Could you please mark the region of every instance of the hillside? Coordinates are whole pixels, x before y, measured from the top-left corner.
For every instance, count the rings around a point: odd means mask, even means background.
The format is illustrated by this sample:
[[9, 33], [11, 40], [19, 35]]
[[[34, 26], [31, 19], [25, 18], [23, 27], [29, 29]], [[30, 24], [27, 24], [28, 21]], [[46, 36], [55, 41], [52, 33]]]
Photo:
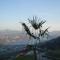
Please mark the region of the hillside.
[[46, 42], [42, 43], [41, 45], [42, 49], [43, 47], [46, 48], [51, 49], [55, 49], [60, 48], [60, 37], [56, 37], [58, 38], [55, 38]]

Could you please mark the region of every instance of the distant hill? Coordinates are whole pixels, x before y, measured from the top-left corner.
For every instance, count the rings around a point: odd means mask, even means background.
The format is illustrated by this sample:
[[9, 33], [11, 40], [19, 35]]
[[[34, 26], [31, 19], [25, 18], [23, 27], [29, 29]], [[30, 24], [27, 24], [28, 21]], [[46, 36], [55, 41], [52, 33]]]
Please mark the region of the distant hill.
[[60, 31], [51, 31], [53, 32], [49, 32], [49, 36], [50, 34], [49, 39], [51, 39], [56, 38], [60, 36]]
[[[26, 41], [27, 44], [29, 42], [25, 40], [29, 40], [28, 39], [28, 37], [27, 37], [25, 32], [18, 31], [10, 30], [0, 30], [0, 44], [6, 44], [13, 43], [11, 44], [15, 43], [13, 44], [18, 43], [20, 43], [22, 41], [24, 44], [25, 42], [23, 41]], [[49, 35], [48, 40], [50, 40], [58, 37], [59, 35], [60, 37], [60, 31], [52, 31], [54, 32], [49, 32]], [[43, 42], [47, 41], [44, 39], [45, 40], [40, 40]], [[18, 38], [19, 38], [19, 39], [18, 40]]]
[[0, 29], [0, 44], [17, 44], [18, 42], [18, 45], [21, 41], [21, 45], [23, 43], [25, 43], [25, 42], [28, 38], [24, 32], [11, 30], [3, 30], [1, 31]]
[[42, 48], [45, 48], [43, 47], [50, 49], [55, 49], [60, 48], [60, 37], [56, 37], [58, 38], [55, 38], [46, 42], [42, 44], [41, 45]]

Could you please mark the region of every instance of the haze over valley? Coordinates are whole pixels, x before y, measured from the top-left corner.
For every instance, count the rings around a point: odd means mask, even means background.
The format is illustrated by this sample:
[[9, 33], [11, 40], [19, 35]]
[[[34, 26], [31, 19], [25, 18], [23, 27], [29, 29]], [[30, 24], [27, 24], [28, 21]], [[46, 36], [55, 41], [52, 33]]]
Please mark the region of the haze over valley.
[[[6, 31], [8, 30], [2, 30], [4, 31], [0, 31], [0, 44], [24, 44], [28, 43], [29, 39], [29, 37], [25, 34], [27, 33], [23, 33], [19, 31], [14, 31], [10, 30]], [[48, 40], [55, 38], [60, 36], [60, 31], [52, 31], [54, 32], [49, 32]]]

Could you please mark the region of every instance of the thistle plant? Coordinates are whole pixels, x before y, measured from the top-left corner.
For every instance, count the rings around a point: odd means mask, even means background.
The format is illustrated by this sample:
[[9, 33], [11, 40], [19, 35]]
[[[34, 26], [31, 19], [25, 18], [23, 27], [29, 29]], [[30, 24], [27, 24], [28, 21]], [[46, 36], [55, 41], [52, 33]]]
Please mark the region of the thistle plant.
[[[24, 29], [29, 36], [35, 39], [39, 40], [39, 44], [40, 44], [40, 39], [41, 39], [41, 37], [45, 37], [47, 35], [48, 36], [48, 30], [49, 28], [47, 28], [45, 30], [42, 29], [44, 23], [47, 22], [45, 20], [44, 21], [43, 20], [42, 21], [40, 19], [35, 16], [33, 16], [33, 18], [31, 19], [28, 18], [28, 21], [31, 24], [31, 27], [33, 27], [34, 30], [31, 32], [29, 26], [26, 23], [23, 22], [22, 25], [24, 27]], [[36, 54], [36, 49], [38, 49], [36, 48], [36, 43], [33, 50], [34, 51], [35, 60], [37, 60], [37, 54]], [[35, 32], [33, 33], [33, 31], [35, 31]], [[36, 32], [36, 31], [38, 31]], [[35, 34], [34, 34], [35, 33]]]

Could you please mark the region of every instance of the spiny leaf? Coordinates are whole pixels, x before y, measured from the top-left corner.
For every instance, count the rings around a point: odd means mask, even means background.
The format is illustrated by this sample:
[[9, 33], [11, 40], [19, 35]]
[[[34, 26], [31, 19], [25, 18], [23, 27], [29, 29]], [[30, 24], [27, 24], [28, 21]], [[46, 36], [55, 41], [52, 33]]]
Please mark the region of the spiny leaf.
[[30, 22], [32, 26], [34, 29], [40, 29], [38, 28], [42, 27], [42, 25], [47, 21], [43, 21], [39, 22], [37, 17], [35, 16], [34, 18], [34, 15], [32, 20], [28, 19], [29, 20], [29, 24]]
[[30, 20], [29, 18], [29, 23], [31, 23], [31, 24], [34, 29], [38, 29], [38, 24], [34, 18], [32, 19], [34, 20]]
[[22, 25], [29, 36], [33, 37], [35, 39], [39, 37], [37, 37], [32, 34], [31, 33], [28, 27], [28, 25], [27, 27], [25, 23], [22, 23]]
[[42, 27], [42, 25], [47, 21], [41, 21], [38, 26], [39, 27], [37, 28]]
[[41, 34], [42, 37], [48, 30], [48, 28], [44, 30]]

